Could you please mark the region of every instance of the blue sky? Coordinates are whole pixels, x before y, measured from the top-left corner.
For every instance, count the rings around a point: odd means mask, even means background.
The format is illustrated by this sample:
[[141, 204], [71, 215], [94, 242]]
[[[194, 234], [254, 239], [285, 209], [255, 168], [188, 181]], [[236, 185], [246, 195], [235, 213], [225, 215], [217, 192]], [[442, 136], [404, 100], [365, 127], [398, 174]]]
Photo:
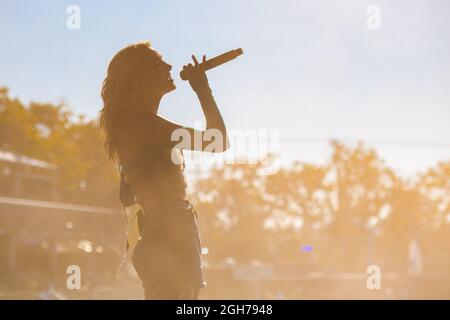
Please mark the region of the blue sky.
[[[203, 117], [194, 93], [176, 76], [182, 65], [189, 61], [191, 53], [213, 55], [239, 47], [244, 49], [244, 55], [227, 65], [208, 73], [211, 85], [229, 128], [280, 128], [282, 156], [286, 159], [322, 162], [329, 156], [328, 138], [360, 139], [375, 147], [388, 164], [405, 174], [423, 170], [439, 161], [450, 159], [450, 16], [450, 2], [445, 0], [411, 1], [366, 1], [362, 0], [334, 1], [317, 0], [245, 1], [132, 1], [18, 1], [0, 0], [0, 85], [8, 85], [13, 95], [25, 101], [65, 102], [76, 112], [95, 118], [101, 106], [99, 92], [109, 60], [119, 49], [132, 42], [148, 39], [174, 68], [177, 90], [164, 98], [160, 111], [166, 117], [189, 126]], [[366, 27], [367, 7], [375, 3], [381, 10], [381, 30], [370, 30]], [[72, 3], [81, 8], [81, 30], [68, 30], [66, 9]]]

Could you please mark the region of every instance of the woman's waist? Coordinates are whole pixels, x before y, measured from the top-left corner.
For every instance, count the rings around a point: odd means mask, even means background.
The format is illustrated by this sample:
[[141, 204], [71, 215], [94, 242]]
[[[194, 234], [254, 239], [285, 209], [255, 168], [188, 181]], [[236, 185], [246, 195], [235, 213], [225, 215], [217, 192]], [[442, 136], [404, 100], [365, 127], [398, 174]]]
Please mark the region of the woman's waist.
[[140, 223], [140, 230], [141, 236], [152, 237], [150, 238], [157, 237], [162, 239], [178, 237], [172, 233], [176, 234], [185, 229], [190, 229], [185, 231], [193, 235], [198, 232], [197, 227], [193, 228], [193, 225], [197, 225], [197, 214], [191, 202], [187, 199], [183, 200], [179, 199], [168, 202], [160, 203], [151, 203], [144, 201], [142, 206], [143, 212]]
[[143, 200], [152, 199], [156, 200], [161, 199], [186, 199], [186, 194], [187, 184], [183, 174], [180, 174], [148, 178], [144, 175], [138, 176], [130, 176], [127, 180], [135, 191], [135, 195]]
[[143, 206], [159, 208], [167, 208], [167, 207], [184, 205], [188, 201], [186, 189], [186, 185], [177, 185], [175, 186], [165, 187], [161, 186], [154, 188], [140, 188], [136, 193], [136, 198], [137, 202]]
[[185, 197], [165, 197], [167, 198], [153, 199], [142, 199], [144, 200], [137, 199], [143, 210], [145, 215], [162, 215], [179, 210], [183, 210], [192, 209], [193, 207], [192, 203]]

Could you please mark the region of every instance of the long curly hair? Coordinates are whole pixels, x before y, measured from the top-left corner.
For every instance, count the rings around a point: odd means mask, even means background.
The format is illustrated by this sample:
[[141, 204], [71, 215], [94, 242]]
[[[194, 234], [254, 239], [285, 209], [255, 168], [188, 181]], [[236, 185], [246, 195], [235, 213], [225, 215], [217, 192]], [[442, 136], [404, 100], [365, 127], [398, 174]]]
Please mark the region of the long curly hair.
[[120, 121], [126, 118], [139, 117], [145, 112], [146, 105], [151, 97], [157, 95], [155, 84], [155, 79], [157, 59], [160, 59], [151, 48], [150, 42], [146, 41], [130, 45], [120, 50], [113, 58], [108, 66], [107, 75], [103, 82], [101, 93], [103, 103], [103, 107], [100, 111], [100, 125], [105, 135], [105, 141], [104, 146], [109, 159], [113, 161], [118, 161], [116, 139], [116, 134], [119, 127]]

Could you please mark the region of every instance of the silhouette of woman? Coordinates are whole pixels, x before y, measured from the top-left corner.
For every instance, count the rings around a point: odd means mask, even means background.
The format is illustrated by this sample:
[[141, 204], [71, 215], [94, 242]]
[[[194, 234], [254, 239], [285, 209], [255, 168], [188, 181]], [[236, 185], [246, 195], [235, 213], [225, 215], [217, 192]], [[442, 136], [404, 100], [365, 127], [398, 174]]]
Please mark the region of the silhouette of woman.
[[[170, 74], [171, 66], [163, 60], [161, 55], [151, 47], [150, 42], [140, 42], [126, 47], [118, 52], [111, 61], [102, 88], [103, 107], [100, 113], [100, 123], [106, 137], [105, 148], [110, 159], [118, 162], [127, 184], [131, 187], [136, 200], [143, 209], [143, 214], [138, 216], [139, 229], [141, 237], [133, 253], [132, 260], [136, 270], [142, 282], [146, 299], [198, 299], [199, 290], [206, 284], [201, 263], [201, 245], [196, 211], [186, 196], [186, 185], [183, 173], [184, 165], [182, 149], [213, 152], [224, 152], [229, 146], [225, 125], [210, 88], [203, 65], [198, 63], [196, 56], [192, 56], [193, 62], [183, 67], [189, 80], [190, 85], [198, 97], [206, 120], [206, 131], [197, 130], [174, 123], [157, 114], [162, 97], [176, 88]], [[172, 134], [176, 131], [183, 130], [183, 138], [202, 136], [201, 143], [194, 143], [194, 139], [183, 141], [181, 149], [179, 140], [173, 141]], [[211, 137], [203, 139], [204, 133], [213, 128], [215, 148], [204, 149], [211, 143]], [[203, 62], [207, 59], [203, 55]]]

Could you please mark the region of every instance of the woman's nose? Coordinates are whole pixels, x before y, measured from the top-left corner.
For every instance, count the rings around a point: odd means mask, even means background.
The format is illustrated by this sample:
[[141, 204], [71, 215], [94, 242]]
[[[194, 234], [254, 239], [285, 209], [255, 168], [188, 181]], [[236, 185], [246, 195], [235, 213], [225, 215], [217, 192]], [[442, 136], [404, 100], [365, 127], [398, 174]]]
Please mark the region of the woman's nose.
[[172, 66], [173, 65], [168, 64], [166, 66], [169, 72], [170, 70], [171, 72]]

